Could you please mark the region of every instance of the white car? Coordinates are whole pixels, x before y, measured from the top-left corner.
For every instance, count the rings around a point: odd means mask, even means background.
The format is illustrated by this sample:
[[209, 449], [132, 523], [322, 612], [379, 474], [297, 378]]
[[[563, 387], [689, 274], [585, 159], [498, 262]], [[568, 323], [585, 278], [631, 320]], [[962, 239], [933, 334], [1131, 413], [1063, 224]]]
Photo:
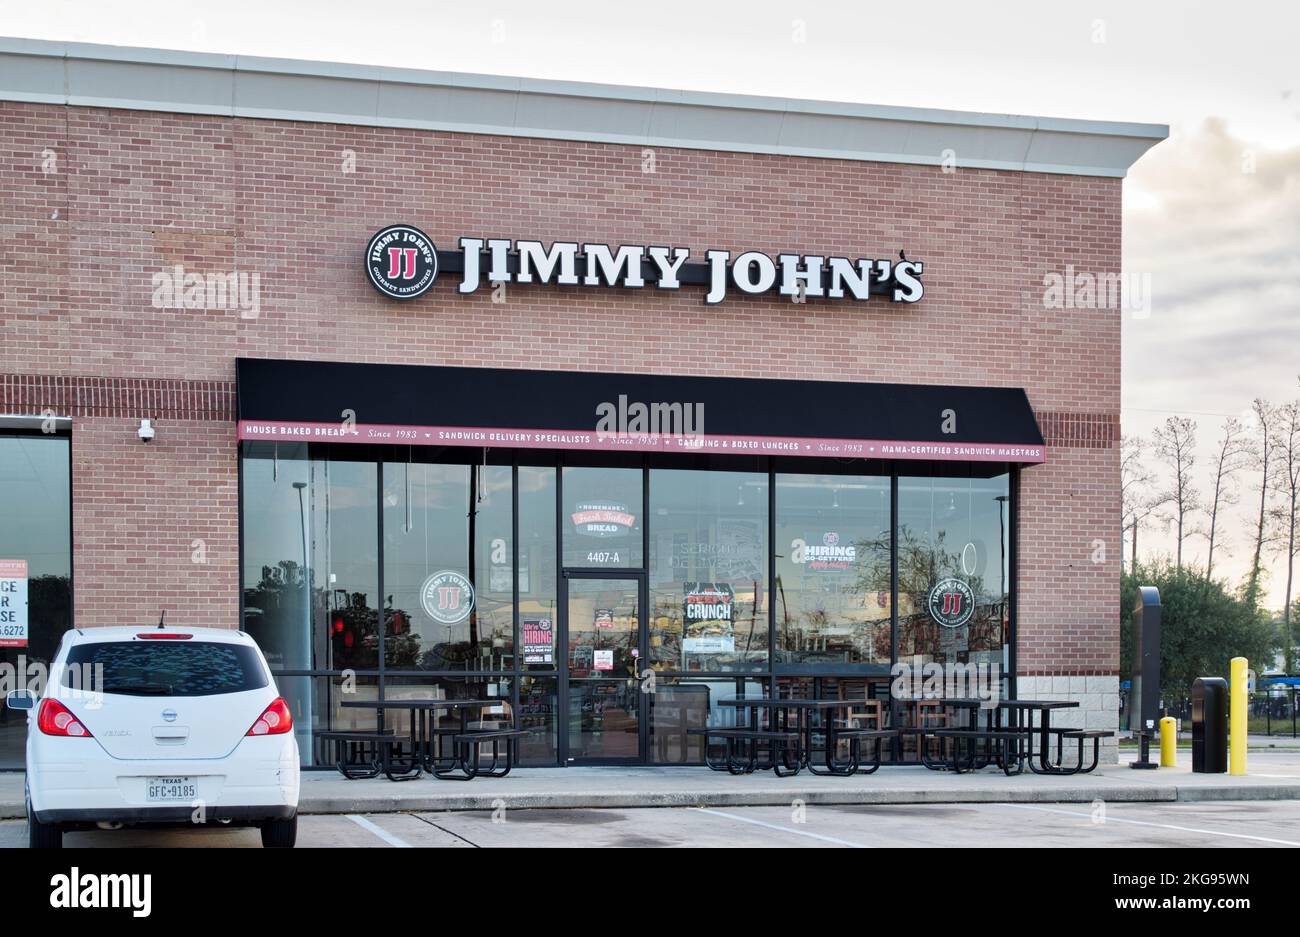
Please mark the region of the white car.
[[101, 627], [67, 632], [50, 666], [48, 683], [39, 697], [24, 689], [7, 694], [9, 708], [29, 711], [26, 751], [26, 810], [32, 847], [60, 847], [64, 830], [162, 823], [259, 826], [264, 847], [291, 847], [295, 844], [300, 781], [299, 752], [288, 707], [278, 692], [262, 652], [248, 635], [238, 631], [206, 628], [180, 629], [160, 624], [155, 627]]

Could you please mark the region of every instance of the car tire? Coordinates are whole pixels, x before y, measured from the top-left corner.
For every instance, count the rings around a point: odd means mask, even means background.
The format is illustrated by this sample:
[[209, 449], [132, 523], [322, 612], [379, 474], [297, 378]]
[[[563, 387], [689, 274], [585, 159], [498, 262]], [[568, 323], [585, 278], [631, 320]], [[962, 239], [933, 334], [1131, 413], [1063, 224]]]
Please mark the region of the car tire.
[[261, 835], [263, 848], [293, 848], [296, 842], [297, 822], [297, 815], [287, 819], [275, 819], [267, 821], [261, 825]]
[[36, 849], [58, 849], [63, 847], [63, 831], [59, 826], [40, 822], [35, 816], [30, 800], [26, 800], [26, 810], [29, 838], [29, 848]]

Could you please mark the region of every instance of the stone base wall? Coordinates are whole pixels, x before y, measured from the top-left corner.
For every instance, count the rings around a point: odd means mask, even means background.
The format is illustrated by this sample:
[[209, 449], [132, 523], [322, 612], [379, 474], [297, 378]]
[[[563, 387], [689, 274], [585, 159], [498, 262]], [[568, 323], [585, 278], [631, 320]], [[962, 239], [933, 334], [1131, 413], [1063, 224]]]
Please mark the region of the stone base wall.
[[[1034, 675], [1020, 675], [1017, 679], [1017, 697], [1021, 699], [1060, 699], [1079, 700], [1080, 706], [1076, 709], [1053, 710], [1051, 717], [1051, 726], [1066, 726], [1074, 728], [1101, 729], [1117, 732], [1119, 721], [1119, 679], [1117, 675], [1058, 676]], [[1113, 765], [1118, 763], [1118, 747], [1116, 738], [1102, 740], [1100, 765]], [[1086, 742], [1084, 755], [1090, 758], [1091, 742]], [[1066, 763], [1072, 763], [1073, 755], [1067, 751], [1065, 755]]]

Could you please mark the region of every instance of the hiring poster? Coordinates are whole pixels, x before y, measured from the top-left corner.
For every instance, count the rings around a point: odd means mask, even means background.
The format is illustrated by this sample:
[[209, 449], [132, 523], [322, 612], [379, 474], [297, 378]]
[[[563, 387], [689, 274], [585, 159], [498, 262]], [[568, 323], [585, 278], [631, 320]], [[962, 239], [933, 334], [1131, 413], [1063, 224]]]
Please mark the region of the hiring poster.
[[541, 664], [548, 665], [554, 663], [553, 638], [553, 628], [551, 619], [524, 619], [522, 623], [523, 631], [523, 651], [525, 664]]
[[28, 643], [28, 577], [26, 560], [0, 559], [0, 647], [26, 647]]

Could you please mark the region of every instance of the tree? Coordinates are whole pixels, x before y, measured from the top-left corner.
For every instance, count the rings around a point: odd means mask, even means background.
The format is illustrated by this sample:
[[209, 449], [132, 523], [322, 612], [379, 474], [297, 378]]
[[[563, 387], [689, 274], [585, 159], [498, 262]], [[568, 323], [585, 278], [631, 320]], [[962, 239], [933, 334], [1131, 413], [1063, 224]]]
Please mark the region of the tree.
[[1195, 464], [1196, 422], [1184, 417], [1169, 417], [1163, 426], [1154, 431], [1155, 453], [1173, 472], [1173, 483], [1160, 497], [1160, 502], [1171, 505], [1172, 513], [1168, 518], [1176, 526], [1176, 566], [1181, 569], [1183, 545], [1188, 532], [1187, 527], [1191, 515], [1200, 509], [1200, 496], [1192, 481], [1192, 471]]
[[1131, 553], [1130, 568], [1136, 569], [1138, 561], [1138, 544], [1140, 525], [1163, 505], [1161, 498], [1151, 496], [1150, 487], [1156, 478], [1143, 461], [1145, 442], [1140, 436], [1122, 436], [1121, 441], [1121, 529], [1131, 531]]
[[1245, 465], [1251, 451], [1240, 420], [1228, 417], [1223, 424], [1223, 435], [1218, 446], [1215, 468], [1213, 492], [1209, 513], [1208, 548], [1205, 575], [1207, 579], [1212, 578], [1213, 562], [1221, 508], [1238, 503], [1232, 477]]
[[1255, 398], [1252, 407], [1255, 418], [1257, 434], [1252, 454], [1255, 467], [1260, 471], [1259, 504], [1253, 540], [1253, 555], [1243, 595], [1246, 601], [1257, 608], [1261, 592], [1262, 558], [1265, 548], [1273, 539], [1268, 523], [1268, 496], [1272, 480], [1273, 468], [1269, 462], [1273, 451], [1271, 438], [1274, 420], [1274, 408], [1262, 398]]
[[1294, 638], [1292, 631], [1292, 604], [1295, 558], [1300, 547], [1297, 536], [1300, 532], [1300, 401], [1293, 401], [1279, 407], [1275, 413], [1274, 448], [1278, 465], [1273, 480], [1273, 490], [1280, 501], [1272, 510], [1271, 515], [1277, 524], [1286, 562], [1286, 580], [1282, 627], [1284, 666], [1287, 673], [1293, 673]]
[[1189, 696], [1193, 679], [1203, 676], [1228, 676], [1231, 658], [1245, 656], [1254, 668], [1261, 671], [1272, 662], [1278, 641], [1268, 616], [1228, 592], [1222, 584], [1209, 580], [1192, 570], [1178, 568], [1167, 561], [1139, 566], [1136, 572], [1121, 576], [1121, 675], [1131, 677], [1132, 617], [1139, 585], [1154, 585], [1159, 589], [1162, 605], [1161, 690], [1172, 696]]

